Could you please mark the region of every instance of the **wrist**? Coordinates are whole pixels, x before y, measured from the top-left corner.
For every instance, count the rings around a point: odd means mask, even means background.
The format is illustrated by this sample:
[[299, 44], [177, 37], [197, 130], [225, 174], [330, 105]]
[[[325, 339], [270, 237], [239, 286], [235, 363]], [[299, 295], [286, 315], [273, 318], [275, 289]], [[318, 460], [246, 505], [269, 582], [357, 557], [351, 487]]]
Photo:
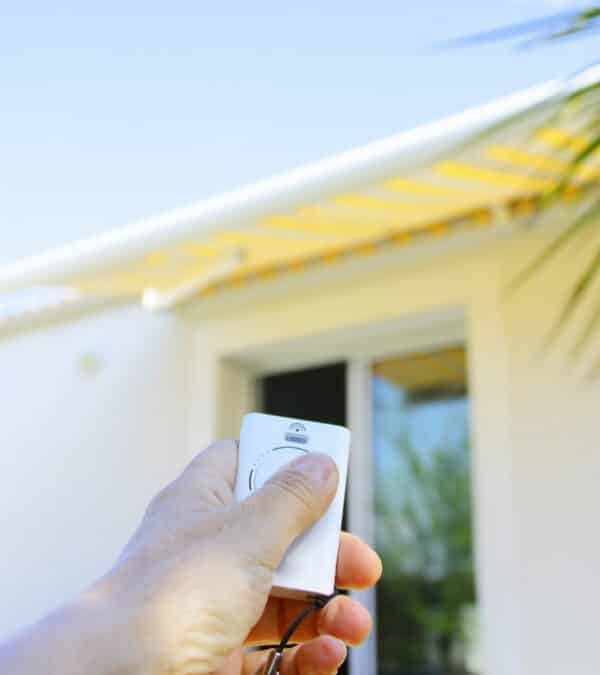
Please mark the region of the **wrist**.
[[146, 671], [136, 663], [136, 643], [132, 633], [131, 623], [124, 612], [123, 603], [116, 599], [115, 590], [109, 580], [104, 580], [35, 624], [24, 629], [5, 644], [0, 645], [0, 672], [15, 675], [28, 675], [32, 673], [47, 673], [51, 675], [97, 675], [132, 675]]
[[77, 672], [100, 672], [106, 675], [135, 675], [140, 672], [144, 672], [139, 657], [138, 643], [135, 634], [135, 620], [126, 600], [126, 594], [122, 593], [117, 579], [111, 576], [107, 576], [96, 583], [60, 610], [60, 622], [64, 627], [66, 636], [77, 635], [80, 663], [89, 664], [90, 668], [80, 668]]

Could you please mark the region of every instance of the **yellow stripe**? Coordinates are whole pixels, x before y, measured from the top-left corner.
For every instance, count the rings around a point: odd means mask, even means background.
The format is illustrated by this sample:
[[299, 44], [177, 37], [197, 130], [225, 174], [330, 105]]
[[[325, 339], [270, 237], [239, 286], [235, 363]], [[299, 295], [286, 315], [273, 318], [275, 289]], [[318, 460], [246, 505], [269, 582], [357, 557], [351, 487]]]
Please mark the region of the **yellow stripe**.
[[227, 280], [233, 287], [239, 288], [245, 285], [245, 284], [247, 280], [246, 276], [238, 273], [231, 277]]
[[403, 178], [394, 178], [384, 183], [383, 187], [393, 192], [412, 195], [458, 198], [463, 198], [467, 194], [473, 194], [469, 191], [464, 189], [436, 185]]
[[446, 213], [450, 210], [456, 211], [461, 202], [438, 202], [406, 203], [392, 199], [386, 199], [384, 194], [380, 197], [371, 195], [343, 195], [338, 198], [340, 202], [335, 203], [325, 210], [321, 220], [342, 227], [346, 225], [352, 225], [370, 226], [375, 228], [392, 226], [399, 221], [404, 222], [418, 222], [430, 219], [433, 214]]
[[430, 233], [435, 236], [444, 236], [448, 234], [450, 229], [448, 223], [443, 221], [438, 223], [433, 224], [426, 230]]
[[[569, 162], [560, 160], [556, 158], [536, 153], [529, 153], [505, 146], [493, 146], [486, 151], [486, 155], [492, 159], [499, 161], [509, 162], [515, 165], [544, 171], [555, 174], [559, 179], [561, 174], [568, 170], [569, 166]], [[575, 172], [574, 179], [587, 180], [597, 177], [600, 173], [600, 171], [596, 165], [591, 165], [586, 162]], [[594, 152], [591, 157], [598, 156]]]
[[217, 247], [208, 245], [206, 243], [188, 242], [184, 242], [178, 246], [178, 250], [187, 255], [194, 257], [214, 257], [223, 254], [223, 250], [219, 250]]
[[586, 137], [580, 134], [573, 134], [562, 129], [558, 128], [546, 128], [537, 132], [535, 136], [540, 142], [554, 149], [563, 150], [569, 150], [573, 152], [579, 152], [585, 148], [589, 141]]
[[408, 244], [412, 242], [413, 238], [413, 233], [408, 231], [402, 232], [396, 234], [391, 238], [391, 242], [395, 245], [399, 246], [403, 246]]
[[466, 218], [466, 225], [478, 226], [487, 225], [491, 223], [493, 219], [492, 212], [488, 209], [481, 209], [481, 210], [468, 214]]
[[328, 265], [332, 264], [336, 262], [341, 258], [342, 252], [338, 249], [332, 249], [334, 250], [327, 251], [322, 257], [323, 262]]
[[409, 215], [422, 214], [426, 216], [429, 210], [427, 203], [420, 207], [413, 204], [408, 205], [403, 203], [390, 200], [385, 200], [369, 196], [348, 194], [337, 197], [334, 201], [336, 205], [342, 207], [372, 210], [391, 213], [402, 215]]
[[[336, 199], [331, 204], [315, 207], [306, 207], [299, 209], [289, 216], [284, 217], [293, 218], [299, 222], [325, 223], [343, 228], [347, 225], [351, 227], [359, 225], [365, 226], [378, 224], [382, 216], [381, 212], [365, 213], [360, 206], [361, 213], [356, 212], [356, 206], [346, 202], [346, 197], [353, 198], [379, 199], [376, 197], [365, 195], [350, 195], [341, 195], [337, 198], [344, 201], [338, 204]], [[406, 202], [394, 200], [388, 200], [393, 204], [401, 206], [404, 214], [422, 215], [425, 209], [430, 208], [430, 204], [422, 202]]]
[[487, 185], [507, 187], [517, 189], [529, 189], [541, 191], [552, 189], [555, 184], [555, 181], [483, 168], [471, 165], [448, 161], [437, 164], [434, 168], [435, 172], [443, 176], [451, 178], [483, 183]]
[[262, 269], [257, 272], [257, 279], [268, 280], [274, 278], [277, 273], [277, 269], [273, 266], [269, 266], [271, 267], [266, 267]]
[[565, 190], [562, 195], [562, 199], [567, 202], [574, 202], [581, 198], [581, 191], [578, 186], [572, 184], [568, 186]]
[[374, 243], [369, 242], [354, 249], [355, 253], [361, 256], [369, 256], [375, 253], [377, 249]]
[[[368, 196], [356, 195], [345, 195], [336, 199], [336, 203], [343, 207], [348, 207], [361, 211], [365, 214], [356, 214], [354, 218], [376, 218], [381, 227], [385, 225], [388, 232], [400, 229], [409, 229], [414, 230], [428, 226], [430, 222], [466, 216], [475, 209], [482, 208], [489, 202], [490, 198], [477, 200], [427, 204], [425, 202], [420, 209], [404, 208], [403, 203]], [[505, 194], [498, 197], [505, 197]]]
[[345, 239], [360, 236], [367, 236], [376, 235], [383, 228], [375, 226], [356, 223], [338, 223], [325, 221], [319, 222], [309, 222], [289, 217], [271, 217], [262, 221], [261, 225], [267, 228], [289, 230], [299, 232], [307, 232], [312, 234], [329, 235]]
[[[394, 199], [386, 199], [385, 195], [363, 194], [346, 194], [334, 199], [332, 205], [303, 207], [296, 210], [293, 215], [267, 219], [265, 223], [278, 229], [286, 229], [297, 231], [303, 228], [318, 233], [338, 235], [375, 236], [402, 228], [412, 228], [441, 217], [452, 217], [471, 210], [484, 202], [489, 201], [489, 192], [482, 188], [479, 192], [475, 190], [458, 191], [452, 200], [445, 199], [432, 201], [428, 200], [408, 202]], [[450, 195], [455, 193], [449, 188]]]
[[592, 165], [585, 163], [575, 174], [575, 178], [578, 179], [587, 181], [588, 180], [597, 179], [600, 175], [600, 167]]
[[513, 205], [511, 209], [511, 212], [514, 216], [521, 217], [532, 215], [536, 210], [536, 201], [529, 199], [520, 200]]
[[327, 243], [327, 239], [293, 237], [283, 232], [279, 235], [274, 231], [262, 231], [258, 229], [244, 231], [224, 231], [213, 235], [216, 241], [242, 246], [250, 250], [255, 249], [259, 249], [263, 250], [269, 248], [277, 249], [284, 253], [292, 248], [298, 251], [303, 250], [310, 251], [323, 246]]
[[306, 267], [306, 260], [301, 259], [293, 262], [289, 263], [287, 267], [287, 270], [293, 273], [300, 273], [305, 271]]
[[495, 145], [486, 149], [485, 155], [492, 160], [511, 164], [520, 167], [545, 171], [552, 173], [559, 173], [565, 170], [569, 164], [556, 158], [545, 155], [526, 152], [509, 146]]
[[167, 260], [167, 255], [163, 252], [158, 251], [146, 255], [143, 260], [143, 263], [149, 267], [157, 267], [165, 264]]

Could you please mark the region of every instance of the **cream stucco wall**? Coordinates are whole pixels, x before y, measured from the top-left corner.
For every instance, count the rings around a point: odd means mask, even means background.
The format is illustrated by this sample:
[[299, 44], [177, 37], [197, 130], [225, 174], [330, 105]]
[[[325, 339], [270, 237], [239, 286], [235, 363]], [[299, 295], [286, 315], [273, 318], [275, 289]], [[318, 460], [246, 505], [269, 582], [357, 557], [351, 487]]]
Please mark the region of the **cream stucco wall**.
[[346, 358], [354, 360], [356, 380], [371, 357], [464, 340], [469, 350], [470, 383], [473, 399], [474, 482], [479, 590], [484, 629], [485, 675], [589, 675], [600, 672], [600, 654], [595, 641], [599, 598], [600, 541], [596, 534], [600, 496], [600, 381], [585, 381], [584, 372], [592, 353], [574, 366], [567, 357], [569, 333], [543, 356], [539, 347], [567, 292], [568, 284], [591, 251], [590, 246], [577, 247], [514, 296], [505, 297], [506, 284], [542, 242], [537, 234], [511, 236], [473, 244], [467, 249], [405, 254], [398, 252], [282, 282], [270, 282], [200, 303], [175, 315], [147, 315], [136, 309], [122, 309], [0, 342], [0, 399], [4, 416], [0, 430], [0, 519], [4, 554], [0, 557], [1, 635], [64, 599], [107, 568], [133, 528], [151, 494], [180, 468], [191, 453], [219, 436], [236, 434], [241, 414], [255, 405], [253, 379], [257, 374]]
[[[314, 275], [307, 288], [292, 280], [243, 291], [230, 299], [199, 303], [186, 318], [195, 325], [194, 390], [190, 431], [192, 444], [202, 444], [214, 435], [235, 433], [240, 415], [252, 405], [252, 374], [344, 358], [366, 359], [378, 353], [393, 353], [455, 340], [460, 330], [469, 350], [471, 391], [473, 396], [474, 486], [479, 591], [484, 631], [485, 675], [590, 674], [600, 672], [600, 653], [595, 643], [600, 592], [596, 571], [600, 568], [600, 540], [596, 533], [600, 501], [600, 380], [586, 382], [584, 374], [594, 355], [589, 353], [575, 365], [567, 357], [571, 329], [546, 353], [540, 348], [573, 280], [588, 255], [589, 247], [576, 247], [515, 294], [506, 294], [508, 283], [546, 240], [538, 234], [520, 234], [473, 246], [469, 250], [401, 261], [395, 253], [378, 259], [367, 274], [350, 265], [337, 273]], [[570, 328], [581, 324], [578, 316]]]
[[0, 617], [0, 639], [72, 595], [108, 569], [139, 520], [150, 497], [179, 470], [188, 455], [185, 434], [187, 422], [187, 342], [182, 324], [171, 317], [149, 316], [137, 308], [115, 310], [72, 323], [0, 340], [0, 596], [3, 602]]

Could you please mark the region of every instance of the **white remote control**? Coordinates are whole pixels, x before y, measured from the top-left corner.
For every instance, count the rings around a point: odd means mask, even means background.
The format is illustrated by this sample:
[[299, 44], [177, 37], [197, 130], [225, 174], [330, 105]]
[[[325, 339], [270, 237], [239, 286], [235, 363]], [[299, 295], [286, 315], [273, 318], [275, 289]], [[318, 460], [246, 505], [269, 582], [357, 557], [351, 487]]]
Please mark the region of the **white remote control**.
[[[272, 595], [277, 597], [306, 599], [311, 596], [324, 596], [333, 593], [344, 502], [350, 440], [350, 431], [344, 427], [257, 413], [250, 413], [244, 417], [240, 437], [238, 467], [235, 494], [236, 500], [241, 501], [258, 489], [276, 472], [286, 464], [308, 452], [320, 452], [328, 455], [336, 462], [339, 473], [339, 482], [336, 495], [324, 516], [290, 546], [274, 577]], [[270, 527], [267, 520], [264, 527]]]

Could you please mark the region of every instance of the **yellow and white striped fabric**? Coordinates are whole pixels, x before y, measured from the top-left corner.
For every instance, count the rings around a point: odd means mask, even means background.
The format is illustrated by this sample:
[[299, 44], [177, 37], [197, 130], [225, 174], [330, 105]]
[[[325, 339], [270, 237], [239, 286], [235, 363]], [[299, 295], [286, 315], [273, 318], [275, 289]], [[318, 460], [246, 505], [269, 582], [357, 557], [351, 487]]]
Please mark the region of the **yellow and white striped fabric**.
[[[569, 149], [578, 147], [586, 141], [581, 136], [555, 127], [542, 128], [528, 144], [491, 142], [452, 159], [443, 159], [424, 169], [393, 175], [388, 179], [351, 192], [342, 192], [328, 199], [289, 210], [277, 211], [256, 220], [249, 226], [227, 228], [205, 237], [193, 238], [165, 248], [150, 251], [136, 260], [129, 260], [120, 268], [79, 282], [78, 287], [82, 291], [114, 295], [137, 293], [149, 288], [166, 292], [210, 270], [215, 261], [233, 250], [240, 250], [241, 259], [237, 268], [223, 278], [205, 286], [200, 292], [205, 294], [286, 273], [298, 273], [310, 265], [330, 264], [347, 256], [369, 254], [384, 246], [408, 246], [419, 237], [449, 235], [453, 230], [486, 226], [494, 221], [494, 212], [501, 204], [512, 215], [522, 216], [532, 213], [539, 198], [553, 188], [568, 164]], [[580, 177], [587, 181], [598, 178], [600, 166], [594, 157]]]
[[[540, 198], [555, 186], [574, 154], [586, 144], [586, 136], [556, 117], [555, 112], [563, 83], [553, 82], [420, 129], [377, 143], [218, 198], [155, 218], [0, 270], [0, 290], [33, 285], [56, 285], [69, 287], [84, 295], [120, 298], [144, 296], [150, 300], [170, 295], [175, 301], [223, 291], [279, 275], [297, 274], [307, 268], [373, 252], [383, 247], [405, 247], [425, 237], [450, 236], [459, 229], [485, 227], [495, 221], [499, 208], [508, 217], [532, 214]], [[577, 177], [582, 190], [598, 179], [600, 168], [599, 156], [593, 155]], [[577, 199], [576, 190], [571, 190], [565, 198]]]

